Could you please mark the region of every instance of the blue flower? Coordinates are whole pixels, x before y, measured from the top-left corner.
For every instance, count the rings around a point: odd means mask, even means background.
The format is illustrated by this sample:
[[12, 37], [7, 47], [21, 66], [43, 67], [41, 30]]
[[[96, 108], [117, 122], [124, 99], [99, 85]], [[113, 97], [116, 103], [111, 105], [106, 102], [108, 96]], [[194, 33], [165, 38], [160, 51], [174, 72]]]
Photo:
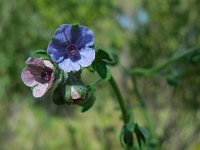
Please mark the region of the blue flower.
[[51, 57], [58, 65], [58, 66], [66, 72], [74, 71], [78, 71], [83, 67], [87, 67], [92, 64], [95, 58], [95, 52], [93, 48], [90, 47], [94, 44], [94, 37], [93, 32], [86, 27], [84, 26], [73, 25], [67, 24], [62, 24], [55, 32], [52, 40], [49, 44], [47, 50], [48, 53]]

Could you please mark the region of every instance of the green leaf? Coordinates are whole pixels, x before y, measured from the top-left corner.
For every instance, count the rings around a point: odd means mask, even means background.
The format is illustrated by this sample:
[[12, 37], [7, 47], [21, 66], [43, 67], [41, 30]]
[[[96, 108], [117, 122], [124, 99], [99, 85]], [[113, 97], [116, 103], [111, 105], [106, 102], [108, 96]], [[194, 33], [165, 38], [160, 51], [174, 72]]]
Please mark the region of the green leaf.
[[79, 105], [83, 107], [81, 111], [84, 112], [90, 109], [93, 105], [96, 99], [96, 92], [95, 88], [94, 88], [90, 86], [88, 86], [87, 89], [87, 93], [85, 102]]
[[113, 61], [108, 63], [111, 65], [117, 65], [119, 62], [119, 55], [116, 51], [112, 50], [114, 51], [110, 51], [109, 54], [109, 55], [112, 60]]
[[115, 53], [112, 54], [105, 51], [101, 49], [100, 49], [96, 52], [96, 56], [95, 61], [97, 63], [101, 62], [105, 62], [107, 64], [111, 65], [116, 64], [116, 60], [115, 60], [117, 57], [118, 56], [113, 54]]
[[112, 61], [112, 60], [107, 52], [101, 49], [100, 48], [96, 55], [96, 58], [95, 59], [99, 62], [103, 60], [106, 61]]
[[111, 72], [109, 66], [102, 62], [103, 63], [100, 63], [96, 64], [96, 70], [100, 77], [103, 79], [109, 80], [111, 77]]

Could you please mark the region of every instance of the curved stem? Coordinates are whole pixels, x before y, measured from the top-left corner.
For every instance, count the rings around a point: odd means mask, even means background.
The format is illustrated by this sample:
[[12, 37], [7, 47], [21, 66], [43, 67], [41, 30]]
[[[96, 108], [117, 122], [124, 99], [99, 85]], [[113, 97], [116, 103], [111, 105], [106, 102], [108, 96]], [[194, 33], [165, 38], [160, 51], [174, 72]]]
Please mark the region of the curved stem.
[[124, 100], [117, 85], [115, 80], [114, 79], [112, 75], [109, 81], [113, 89], [115, 94], [116, 94], [117, 100], [119, 104], [122, 114], [123, 118], [123, 121], [126, 125], [129, 121], [129, 116], [125, 105]]
[[192, 48], [182, 53], [176, 53], [170, 58], [169, 58], [165, 61], [160, 63], [159, 65], [152, 68], [147, 69], [141, 68], [134, 68], [129, 72], [132, 74], [138, 75], [151, 76], [163, 69], [177, 61], [186, 57], [189, 55], [190, 55], [200, 50], [200, 47], [194, 47], [196, 48]]

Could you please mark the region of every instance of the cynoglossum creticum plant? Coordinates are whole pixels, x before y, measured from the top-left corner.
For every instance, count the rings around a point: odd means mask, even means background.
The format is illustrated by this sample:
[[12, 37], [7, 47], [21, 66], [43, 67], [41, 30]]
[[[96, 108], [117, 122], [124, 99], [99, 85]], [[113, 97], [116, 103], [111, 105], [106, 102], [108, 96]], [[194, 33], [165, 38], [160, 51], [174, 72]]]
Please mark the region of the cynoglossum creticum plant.
[[[133, 115], [126, 105], [117, 85], [112, 75], [111, 74], [109, 66], [116, 65], [117, 63], [117, 55], [109, 53], [99, 48], [94, 45], [94, 35], [92, 31], [86, 27], [81, 25], [61, 24], [56, 30], [53, 37], [48, 46], [47, 50], [39, 50], [35, 51], [31, 57], [26, 61], [26, 67], [22, 72], [21, 77], [24, 83], [28, 86], [32, 88], [33, 92], [33, 96], [37, 98], [42, 97], [48, 90], [52, 88], [53, 93], [52, 98], [54, 103], [58, 105], [73, 104], [78, 105], [82, 107], [82, 112], [84, 112], [91, 108], [95, 101], [96, 95], [95, 84], [85, 85], [81, 78], [82, 71], [87, 70], [92, 73], [96, 73], [99, 75], [99, 79], [96, 81], [102, 80], [106, 80], [110, 83], [113, 90], [116, 95], [122, 114], [123, 121], [124, 125], [123, 125], [121, 134], [120, 138], [123, 146], [128, 149], [133, 149], [137, 145], [141, 148], [146, 139], [146, 133], [144, 129], [134, 122]], [[137, 138], [138, 144], [135, 144], [134, 136]]]

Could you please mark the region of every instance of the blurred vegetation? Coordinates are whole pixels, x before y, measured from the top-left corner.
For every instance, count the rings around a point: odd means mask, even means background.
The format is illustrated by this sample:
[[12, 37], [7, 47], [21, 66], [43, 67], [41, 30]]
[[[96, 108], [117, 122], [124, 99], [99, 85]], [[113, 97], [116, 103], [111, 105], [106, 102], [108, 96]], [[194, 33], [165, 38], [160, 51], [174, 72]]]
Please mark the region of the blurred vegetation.
[[[55, 106], [48, 95], [40, 100], [33, 99], [29, 88], [25, 87], [20, 78], [21, 71], [24, 66], [24, 62], [32, 51], [41, 48], [46, 49], [48, 44], [51, 39], [55, 29], [62, 23], [79, 23], [87, 26], [94, 31], [96, 44], [106, 49], [116, 51], [120, 57], [120, 65], [112, 70], [116, 77], [124, 96], [128, 101], [135, 115], [135, 120], [146, 127], [150, 130], [151, 138], [148, 144], [152, 149], [177, 150], [196, 150], [200, 149], [200, 75], [200, 67], [199, 60], [184, 59], [167, 66], [156, 75], [147, 77], [130, 74], [126, 71], [137, 67], [148, 68], [156, 66], [177, 52], [181, 53], [200, 45], [200, 24], [198, 23], [200, 10], [200, 3], [196, 0], [167, 0], [163, 1], [159, 0], [150, 1], [146, 0], [125, 0], [121, 1], [109, 0], [16, 0], [0, 0], [0, 58], [1, 61], [0, 66], [0, 119], [1, 123], [0, 128], [0, 149], [14, 149], [19, 150], [26, 149], [66, 149], [89, 150], [99, 150], [122, 149], [119, 142], [120, 128], [121, 130], [120, 113], [117, 104], [114, 99], [113, 94], [106, 82], [99, 84], [97, 91], [97, 100], [93, 108], [82, 114], [77, 106]], [[90, 81], [85, 75], [84, 79], [88, 82]], [[139, 99], [144, 100], [142, 105]], [[146, 125], [150, 123], [150, 128]]]

